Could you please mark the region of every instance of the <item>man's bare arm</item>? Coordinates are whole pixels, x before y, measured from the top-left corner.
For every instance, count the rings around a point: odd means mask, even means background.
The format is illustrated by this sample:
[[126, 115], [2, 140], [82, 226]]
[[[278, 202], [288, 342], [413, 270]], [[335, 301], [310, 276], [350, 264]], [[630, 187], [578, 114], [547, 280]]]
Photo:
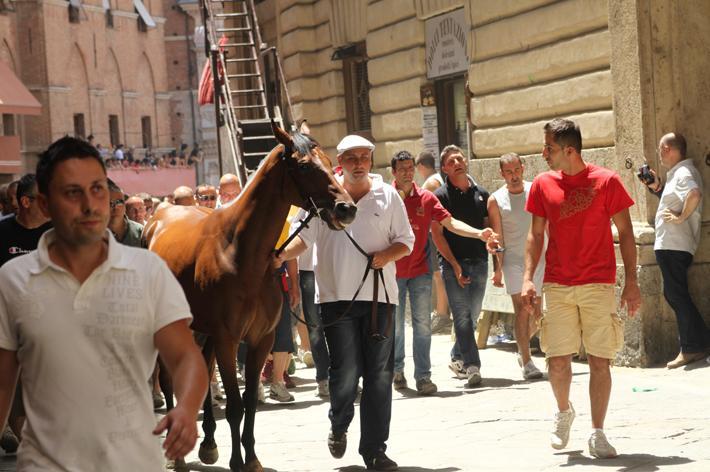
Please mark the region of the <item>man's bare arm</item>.
[[490, 228], [477, 229], [463, 222], [452, 217], [448, 217], [438, 223], [440, 224], [453, 233], [463, 237], [479, 239], [485, 242], [492, 236], [494, 231]]
[[623, 260], [625, 271], [625, 282], [621, 297], [621, 305], [626, 307], [630, 316], [634, 315], [640, 306], [641, 302], [641, 296], [637, 278], [637, 253], [633, 227], [628, 208], [613, 215], [612, 219], [618, 231], [619, 237], [619, 247]]
[[463, 287], [470, 282], [470, 278], [463, 275], [461, 266], [460, 265], [453, 254], [443, 233], [443, 226], [436, 222], [432, 222], [431, 227], [432, 240], [438, 251], [451, 266], [454, 271], [457, 281], [461, 287]]
[[178, 401], [176, 407], [167, 414], [158, 424], [152, 433], [159, 434], [169, 428], [169, 432], [163, 446], [166, 452], [166, 456], [171, 459], [183, 457], [194, 448], [197, 438], [197, 432], [196, 421], [198, 412], [202, 405], [207, 392], [208, 376], [204, 360], [194, 340], [186, 320], [178, 320], [160, 329], [154, 336], [154, 342], [162, 360], [167, 368], [172, 378], [176, 396]]
[[[499, 207], [495, 198], [490, 196], [487, 203], [488, 216], [491, 228], [498, 237], [489, 239], [487, 243], [487, 248], [489, 252], [496, 247], [500, 248], [504, 248], [505, 244], [502, 223], [502, 219]], [[502, 276], [502, 267], [504, 259], [504, 252], [495, 252], [493, 257], [494, 271], [491, 280], [494, 286], [503, 287]]]

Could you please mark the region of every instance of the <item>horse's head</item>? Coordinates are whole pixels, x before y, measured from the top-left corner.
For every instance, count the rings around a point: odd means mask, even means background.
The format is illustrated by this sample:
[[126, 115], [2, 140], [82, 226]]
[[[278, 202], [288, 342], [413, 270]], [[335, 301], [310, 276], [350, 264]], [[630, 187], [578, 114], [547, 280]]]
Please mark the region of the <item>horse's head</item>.
[[305, 209], [316, 208], [321, 219], [333, 230], [342, 230], [355, 219], [356, 206], [350, 196], [335, 178], [331, 166], [331, 161], [315, 140], [308, 135], [300, 132], [289, 135], [271, 121], [275, 138], [285, 147], [282, 156], [288, 167], [288, 173], [293, 184], [291, 191], [293, 203]]

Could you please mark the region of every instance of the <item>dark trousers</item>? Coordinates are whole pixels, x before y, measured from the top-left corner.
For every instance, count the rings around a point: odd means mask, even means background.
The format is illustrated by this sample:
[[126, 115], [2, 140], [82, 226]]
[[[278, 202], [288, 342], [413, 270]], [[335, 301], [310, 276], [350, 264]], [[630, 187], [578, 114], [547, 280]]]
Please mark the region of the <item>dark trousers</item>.
[[686, 353], [695, 353], [703, 351], [710, 346], [710, 331], [692, 300], [688, 288], [688, 282], [687, 273], [693, 259], [693, 255], [685, 251], [669, 250], [655, 250], [655, 256], [663, 277], [663, 291], [665, 299], [673, 310], [677, 320], [681, 352]]
[[[378, 341], [370, 336], [371, 311], [372, 302], [354, 302], [348, 314], [332, 325], [324, 329], [330, 356], [330, 409], [329, 414], [332, 430], [336, 433], [341, 433], [347, 430], [353, 418], [359, 378], [363, 377], [363, 388], [360, 406], [361, 437], [359, 447], [359, 453], [366, 458], [386, 449], [391, 417], [394, 356], [393, 332], [387, 339]], [[327, 324], [337, 319], [347, 309], [348, 301], [319, 304], [322, 321]], [[387, 321], [387, 304], [378, 303], [378, 332], [384, 334]]]
[[301, 290], [302, 308], [304, 319], [310, 325], [315, 325], [318, 327], [307, 326], [312, 355], [316, 371], [316, 381], [328, 380], [329, 356], [321, 321], [315, 303], [315, 281], [314, 272], [303, 270], [299, 272], [299, 281]]

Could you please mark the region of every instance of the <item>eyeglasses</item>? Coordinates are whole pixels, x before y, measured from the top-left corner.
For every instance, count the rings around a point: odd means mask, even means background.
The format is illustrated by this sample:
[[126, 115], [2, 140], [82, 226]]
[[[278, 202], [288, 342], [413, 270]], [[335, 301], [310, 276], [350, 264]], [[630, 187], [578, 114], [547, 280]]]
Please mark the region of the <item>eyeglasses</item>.
[[113, 209], [117, 206], [126, 204], [124, 203], [126, 202], [122, 199], [118, 199], [114, 200], [111, 200], [110, 203], [110, 208]]
[[217, 198], [217, 196], [215, 195], [198, 195], [197, 198], [201, 201], [215, 201]]

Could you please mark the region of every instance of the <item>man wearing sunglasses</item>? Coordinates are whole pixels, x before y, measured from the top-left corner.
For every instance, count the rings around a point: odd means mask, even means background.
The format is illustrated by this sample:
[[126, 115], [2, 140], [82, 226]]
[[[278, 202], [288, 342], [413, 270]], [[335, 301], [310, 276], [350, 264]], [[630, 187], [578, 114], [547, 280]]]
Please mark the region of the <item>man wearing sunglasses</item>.
[[200, 206], [207, 207], [212, 209], [216, 208], [217, 200], [217, 191], [215, 187], [211, 185], [206, 184], [202, 184], [197, 187], [196, 194], [197, 204]]
[[110, 204], [110, 218], [108, 227], [112, 232], [117, 241], [125, 245], [135, 247], [141, 247], [141, 234], [144, 226], [128, 218], [126, 214], [126, 205], [123, 192], [117, 184], [109, 179], [108, 184], [110, 195], [109, 206]]
[[[25, 174], [15, 185], [16, 190], [17, 208], [16, 213], [0, 222], [0, 267], [12, 259], [35, 250], [42, 234], [52, 227], [51, 221], [41, 212], [36, 198], [37, 190], [35, 174]], [[25, 414], [22, 405], [21, 388], [18, 383], [18, 386], [8, 422], [9, 428], [4, 431], [0, 442], [0, 446], [8, 453], [14, 452], [17, 448]]]

